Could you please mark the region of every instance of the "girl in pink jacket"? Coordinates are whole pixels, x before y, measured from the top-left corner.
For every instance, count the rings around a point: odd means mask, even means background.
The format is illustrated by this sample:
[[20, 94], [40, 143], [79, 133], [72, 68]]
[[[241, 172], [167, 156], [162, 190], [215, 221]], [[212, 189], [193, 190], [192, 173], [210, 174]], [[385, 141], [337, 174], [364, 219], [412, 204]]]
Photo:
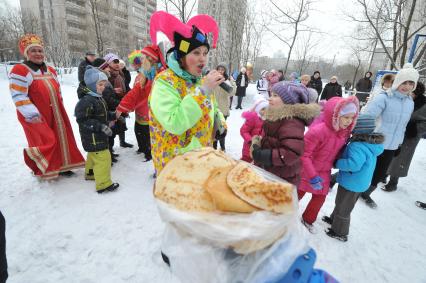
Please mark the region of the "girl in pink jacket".
[[305, 144], [304, 154], [301, 159], [302, 163], [301, 177], [301, 181], [298, 188], [298, 197], [300, 201], [306, 193], [311, 193], [312, 197], [307, 206], [302, 216], [302, 223], [307, 227], [310, 232], [314, 231], [312, 224], [315, 222], [319, 212], [325, 200], [329, 189], [331, 170], [335, 161], [350, 135], [353, 128], [356, 122], [359, 110], [359, 103], [355, 95], [347, 98], [335, 97], [327, 101], [324, 107], [323, 117], [323, 121], [315, 125], [310, 127], [304, 138]]
[[245, 120], [245, 122], [241, 128], [240, 133], [244, 140], [242, 152], [242, 156], [241, 160], [251, 163], [252, 159], [250, 156], [250, 147], [252, 138], [257, 135], [261, 135], [263, 122], [262, 118], [265, 108], [267, 108], [269, 104], [267, 100], [259, 100], [254, 106], [251, 111], [243, 112], [242, 116]]

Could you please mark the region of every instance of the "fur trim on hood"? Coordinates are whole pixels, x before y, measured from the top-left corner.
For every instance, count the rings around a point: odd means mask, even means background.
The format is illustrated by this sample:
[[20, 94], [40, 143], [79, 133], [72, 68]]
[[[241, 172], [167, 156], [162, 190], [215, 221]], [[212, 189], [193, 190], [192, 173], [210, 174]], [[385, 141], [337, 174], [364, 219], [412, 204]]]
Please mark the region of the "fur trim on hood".
[[366, 142], [372, 144], [383, 144], [385, 137], [380, 133], [376, 133], [374, 132], [370, 134], [353, 134], [353, 135], [350, 140], [352, 142]]
[[294, 104], [292, 105], [288, 104], [284, 104], [282, 107], [274, 109], [270, 108], [270, 107], [266, 109], [265, 116], [265, 120], [273, 122], [278, 120], [298, 118], [307, 122], [309, 122], [313, 119], [320, 114], [320, 106], [317, 104]]

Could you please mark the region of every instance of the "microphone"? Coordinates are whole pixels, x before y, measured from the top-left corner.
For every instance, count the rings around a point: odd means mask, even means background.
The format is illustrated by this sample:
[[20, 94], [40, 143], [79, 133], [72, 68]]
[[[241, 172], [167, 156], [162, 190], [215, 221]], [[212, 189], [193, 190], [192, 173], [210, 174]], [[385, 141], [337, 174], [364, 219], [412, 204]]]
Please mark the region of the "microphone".
[[[233, 91], [233, 87], [224, 82], [220, 83], [219, 85], [222, 89], [228, 93], [231, 93]], [[203, 75], [206, 76], [210, 71], [210, 69], [208, 68], [204, 68], [203, 71]]]

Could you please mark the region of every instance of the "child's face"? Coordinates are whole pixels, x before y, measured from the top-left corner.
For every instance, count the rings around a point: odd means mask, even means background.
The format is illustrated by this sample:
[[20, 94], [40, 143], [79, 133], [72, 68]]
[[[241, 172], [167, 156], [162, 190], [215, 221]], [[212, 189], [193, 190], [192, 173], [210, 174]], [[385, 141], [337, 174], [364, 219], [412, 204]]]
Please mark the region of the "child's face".
[[98, 81], [96, 84], [96, 90], [98, 94], [102, 94], [105, 88], [107, 81], [103, 80], [102, 81]]
[[352, 123], [356, 114], [354, 113], [350, 113], [345, 115], [340, 116], [339, 121], [339, 128], [341, 129], [345, 129], [349, 127]]
[[301, 83], [306, 86], [308, 86], [310, 79], [311, 78], [306, 77], [302, 77], [301, 79]]
[[279, 107], [284, 105], [284, 103], [280, 97], [279, 95], [274, 92], [272, 92], [271, 96], [268, 100], [269, 102], [269, 106], [272, 108], [279, 108]]
[[403, 94], [409, 95], [414, 89], [414, 87], [415, 83], [412, 81], [405, 81], [396, 89]]

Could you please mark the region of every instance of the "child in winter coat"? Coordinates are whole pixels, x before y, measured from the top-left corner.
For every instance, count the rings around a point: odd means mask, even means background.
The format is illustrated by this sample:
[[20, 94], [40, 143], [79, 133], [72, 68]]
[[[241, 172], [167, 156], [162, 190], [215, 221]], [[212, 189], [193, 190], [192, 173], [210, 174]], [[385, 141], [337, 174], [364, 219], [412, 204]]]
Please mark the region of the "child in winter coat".
[[287, 82], [279, 82], [273, 86], [268, 108], [265, 114], [265, 119], [262, 131], [262, 138], [258, 137], [254, 137], [252, 141], [252, 154], [255, 164], [297, 186], [300, 180], [301, 158], [304, 148], [304, 135], [305, 127], [318, 115], [320, 110], [318, 104], [308, 104], [308, 93], [307, 89], [299, 84]]
[[375, 118], [369, 115], [361, 114], [358, 118], [356, 125], [352, 132], [353, 134], [340, 159], [336, 162], [335, 166], [339, 171], [337, 177], [337, 181], [339, 184], [335, 201], [335, 208], [330, 216], [325, 216], [321, 219], [332, 226], [326, 232], [327, 235], [342, 241], [347, 241], [347, 237], [349, 233], [350, 219], [350, 215], [355, 205], [360, 194], [368, 189], [371, 181], [376, 163], [377, 156], [383, 152], [384, 148], [383, 146], [384, 136], [378, 133], [374, 133], [375, 125]]
[[262, 70], [261, 74], [261, 78], [257, 81], [257, 86], [258, 94], [264, 98], [265, 99], [269, 98], [268, 89], [268, 82], [267, 78], [268, 72], [267, 70]]
[[312, 197], [302, 216], [302, 223], [307, 227], [310, 232], [314, 232], [313, 224], [326, 198], [329, 188], [331, 169], [336, 158], [348, 139], [355, 124], [359, 109], [358, 99], [353, 96], [347, 98], [335, 97], [327, 101], [324, 107], [324, 120], [316, 125], [309, 128], [304, 138], [305, 146], [305, 150], [301, 159], [303, 167], [301, 173], [301, 181], [298, 190], [299, 201], [307, 193], [311, 193]]
[[161, 52], [158, 46], [154, 45], [149, 45], [142, 49], [141, 52], [144, 56], [141, 63], [142, 71], [138, 76], [138, 83], [134, 85], [133, 89], [124, 96], [117, 108], [116, 112], [118, 116], [122, 113], [128, 113], [136, 110], [136, 116], [134, 129], [138, 145], [137, 155], [143, 153], [146, 161], [152, 160], [149, 128], [149, 115], [148, 98], [150, 94], [153, 80], [156, 74], [163, 70]]
[[268, 106], [268, 101], [262, 99], [262, 100], [257, 101], [251, 111], [243, 112], [242, 116], [245, 120], [245, 122], [241, 128], [240, 133], [244, 140], [242, 152], [242, 156], [241, 160], [251, 163], [252, 159], [250, 156], [250, 148], [251, 142], [253, 137], [261, 134], [263, 122], [263, 118], [265, 110]]
[[109, 142], [108, 137], [112, 136], [112, 131], [108, 126], [109, 121], [115, 120], [115, 112], [107, 112], [107, 105], [105, 101], [102, 97], [102, 93], [108, 80], [107, 76], [92, 66], [88, 66], [84, 76], [84, 81], [90, 92], [79, 100], [75, 109], [75, 114], [79, 127], [82, 143], [84, 150], [88, 152], [85, 169], [85, 176], [86, 180], [95, 180], [96, 186], [96, 191], [99, 193], [116, 190], [120, 184], [111, 182], [111, 157], [109, 149]]
[[385, 181], [388, 168], [397, 150], [403, 142], [406, 128], [414, 109], [414, 103], [411, 94], [416, 87], [419, 76], [418, 70], [414, 69], [411, 63], [406, 63], [403, 68], [399, 70], [390, 89], [377, 95], [367, 106], [364, 113], [368, 114], [380, 119], [380, 125], [376, 125], [376, 130], [385, 136], [384, 146], [385, 150], [378, 158], [370, 187], [367, 191], [361, 194], [361, 199], [363, 199], [369, 207], [376, 208], [377, 206], [371, 195], [377, 187], [380, 182]]

